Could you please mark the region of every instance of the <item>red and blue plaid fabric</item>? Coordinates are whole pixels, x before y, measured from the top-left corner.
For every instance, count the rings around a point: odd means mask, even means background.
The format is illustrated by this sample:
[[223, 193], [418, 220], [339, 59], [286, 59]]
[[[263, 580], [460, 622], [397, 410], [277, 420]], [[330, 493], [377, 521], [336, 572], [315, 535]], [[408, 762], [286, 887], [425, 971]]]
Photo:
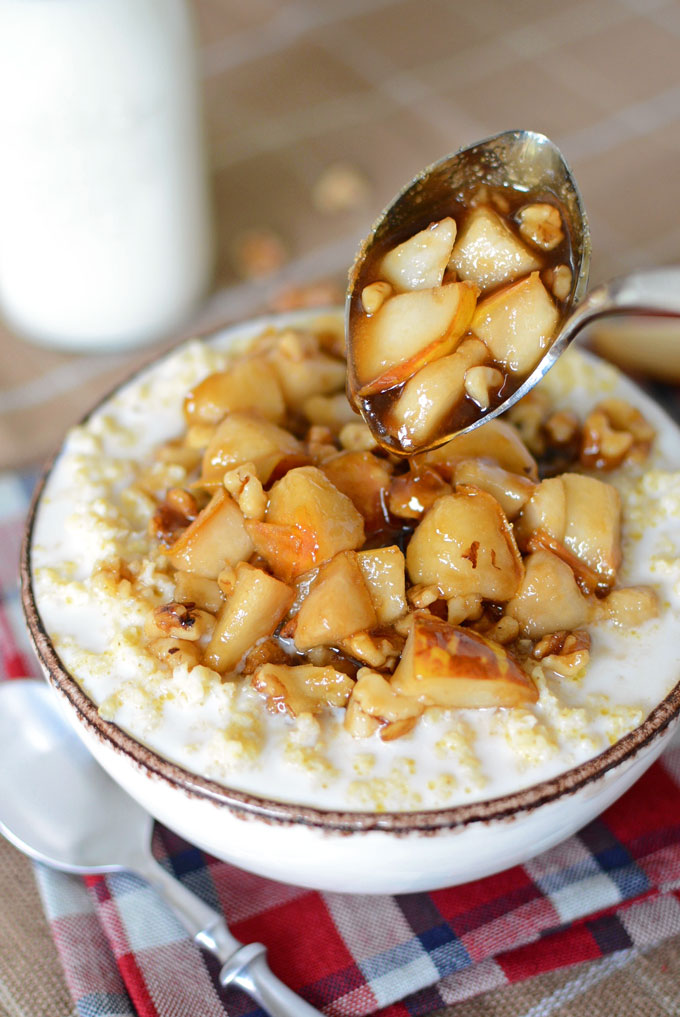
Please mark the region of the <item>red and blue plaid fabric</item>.
[[[318, 893], [261, 879], [213, 859], [165, 829], [156, 827], [155, 850], [160, 862], [214, 907], [222, 910], [237, 937], [267, 944], [271, 969], [311, 1003], [333, 1017], [351, 1017], [378, 1012], [384, 1017], [415, 1017], [482, 992], [553, 969], [592, 960], [587, 977], [592, 985], [629, 961], [631, 956], [680, 932], [680, 741], [672, 747], [624, 797], [576, 836], [525, 865], [467, 885], [429, 893], [380, 898]], [[36, 867], [38, 884], [79, 1017], [242, 1017], [260, 1017], [261, 1012], [245, 995], [222, 990], [217, 983], [218, 964], [200, 953], [152, 889], [130, 874], [82, 879]], [[20, 611], [16, 576], [19, 544], [33, 477], [0, 473], [0, 681], [38, 673]], [[568, 1002], [568, 985], [559, 1000]]]

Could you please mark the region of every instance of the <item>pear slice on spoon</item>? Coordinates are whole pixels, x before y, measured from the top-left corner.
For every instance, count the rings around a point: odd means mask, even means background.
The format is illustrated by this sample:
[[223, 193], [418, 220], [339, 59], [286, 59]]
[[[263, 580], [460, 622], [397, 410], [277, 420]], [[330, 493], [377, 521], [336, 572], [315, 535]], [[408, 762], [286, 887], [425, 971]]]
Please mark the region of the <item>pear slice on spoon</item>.
[[219, 978], [223, 986], [236, 986], [252, 997], [272, 1017], [322, 1017], [318, 1012], [277, 979], [267, 965], [263, 944], [241, 944], [231, 933], [222, 917], [164, 870], [152, 856], [150, 847], [153, 819], [97, 765], [60, 709], [54, 693], [46, 685], [34, 680], [12, 680], [0, 685], [0, 833], [26, 855], [51, 867], [71, 873], [84, 874], [130, 871], [145, 879], [160, 893], [197, 944], [217, 957], [223, 965]]

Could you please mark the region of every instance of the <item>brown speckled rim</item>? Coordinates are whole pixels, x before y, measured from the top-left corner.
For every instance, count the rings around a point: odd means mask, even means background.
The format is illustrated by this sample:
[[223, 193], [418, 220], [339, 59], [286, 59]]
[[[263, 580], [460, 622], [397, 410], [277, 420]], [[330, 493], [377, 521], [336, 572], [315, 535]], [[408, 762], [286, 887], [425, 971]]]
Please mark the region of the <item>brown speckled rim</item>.
[[[458, 830], [475, 823], [518, 820], [521, 816], [594, 784], [623, 763], [630, 763], [644, 749], [649, 748], [680, 719], [680, 681], [654, 709], [643, 723], [600, 754], [550, 779], [505, 796], [444, 809], [422, 811], [370, 813], [353, 811], [326, 811], [313, 807], [284, 803], [231, 789], [215, 781], [199, 776], [168, 760], [136, 740], [116, 725], [101, 718], [96, 705], [84, 692], [62, 663], [43, 624], [34, 596], [31, 553], [34, 529], [41, 499], [59, 455], [59, 450], [48, 463], [36, 487], [29, 510], [21, 551], [20, 570], [22, 603], [32, 643], [50, 685], [67, 700], [79, 721], [90, 733], [123, 757], [136, 769], [192, 798], [201, 799], [228, 810], [237, 817], [284, 825], [304, 825], [344, 834], [377, 830], [394, 833], [432, 834], [449, 830]], [[216, 341], [233, 331], [236, 337], [246, 329], [307, 323], [339, 309], [332, 308], [265, 316], [251, 322], [238, 324], [204, 337]], [[101, 406], [150, 368], [178, 352], [175, 347], [140, 369], [101, 400], [80, 422], [85, 423]], [[641, 393], [644, 402], [653, 402]]]

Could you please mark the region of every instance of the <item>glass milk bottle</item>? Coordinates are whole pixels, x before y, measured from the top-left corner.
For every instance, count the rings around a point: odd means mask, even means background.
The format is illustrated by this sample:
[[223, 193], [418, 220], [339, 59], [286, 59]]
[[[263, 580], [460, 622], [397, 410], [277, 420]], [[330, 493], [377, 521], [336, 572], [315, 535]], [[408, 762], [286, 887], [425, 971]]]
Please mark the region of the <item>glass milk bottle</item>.
[[186, 0], [0, 0], [0, 312], [15, 331], [42, 344], [72, 350], [120, 349], [160, 338], [179, 325], [206, 290], [212, 265], [211, 218], [207, 192], [196, 53]]

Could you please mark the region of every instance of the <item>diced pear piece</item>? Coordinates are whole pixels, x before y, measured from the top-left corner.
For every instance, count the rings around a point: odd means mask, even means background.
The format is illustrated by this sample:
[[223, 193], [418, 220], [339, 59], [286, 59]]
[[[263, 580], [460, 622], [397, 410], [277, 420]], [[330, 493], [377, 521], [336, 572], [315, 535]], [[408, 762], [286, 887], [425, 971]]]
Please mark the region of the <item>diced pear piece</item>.
[[363, 396], [388, 389], [402, 383], [428, 362], [451, 352], [470, 325], [476, 304], [477, 288], [469, 283], [451, 283], [443, 286], [398, 294], [386, 301], [374, 315], [356, 323], [350, 347], [350, 361], [359, 395]]
[[503, 283], [512, 281], [541, 267], [542, 263], [534, 252], [528, 249], [506, 224], [496, 211], [487, 205], [481, 205], [471, 211], [457, 238], [452, 254], [450, 263], [460, 278], [474, 282], [482, 291]]
[[354, 552], [346, 551], [336, 555], [333, 559], [322, 566], [297, 614], [294, 640], [297, 650], [304, 651], [313, 647], [338, 645], [342, 640], [356, 632], [373, 628], [377, 625], [377, 617], [371, 596]]
[[456, 465], [463, 460], [482, 459], [495, 462], [505, 470], [534, 480], [538, 479], [538, 469], [536, 461], [521, 439], [516, 429], [502, 420], [495, 419], [486, 422], [478, 428], [466, 434], [457, 436], [447, 443], [425, 454], [424, 461], [427, 465], [435, 467], [448, 480], [452, 479]]
[[240, 661], [257, 640], [272, 634], [288, 611], [294, 599], [294, 593], [292, 589], [262, 570], [243, 562], [236, 567], [236, 580], [233, 590], [219, 613], [213, 633], [204, 655], [205, 664], [221, 673], [228, 673], [236, 669]]
[[578, 559], [591, 569], [605, 587], [613, 586], [621, 560], [621, 498], [616, 488], [596, 478], [579, 474], [567, 473], [557, 477], [543, 480], [524, 508], [516, 527], [518, 539], [525, 547], [532, 534], [542, 530], [561, 543]]
[[478, 339], [471, 338], [463, 340], [454, 352], [424, 366], [407, 382], [391, 410], [388, 417], [390, 429], [398, 438], [403, 449], [416, 449], [424, 447], [437, 436], [448, 417], [465, 395], [465, 374], [470, 367], [484, 363], [490, 357], [486, 346]]
[[169, 549], [166, 553], [172, 565], [177, 569], [185, 572], [194, 573], [209, 579], [216, 579], [226, 565], [234, 565], [249, 558], [253, 550], [253, 544], [246, 530], [243, 516], [237, 505], [224, 489], [218, 489], [209, 503]]
[[512, 530], [498, 502], [489, 493], [473, 487], [460, 487], [453, 494], [441, 497], [427, 513], [415, 531], [408, 546], [406, 558], [409, 575], [413, 583], [437, 586], [445, 598], [478, 594], [485, 599], [503, 602], [514, 596], [520, 585], [524, 570]]
[[543, 479], [535, 489], [515, 525], [515, 532], [520, 545], [525, 548], [532, 533], [542, 529], [557, 540], [563, 541], [566, 527], [566, 495], [561, 476]]
[[402, 550], [395, 545], [358, 552], [357, 560], [371, 597], [376, 612], [378, 625], [389, 625], [408, 611], [405, 593], [405, 560]]
[[269, 361], [262, 357], [253, 357], [237, 361], [225, 371], [211, 374], [200, 383], [185, 397], [184, 414], [189, 425], [204, 424], [216, 424], [231, 412], [250, 412], [278, 423], [283, 421], [285, 414], [285, 405], [275, 369]]
[[215, 614], [224, 602], [224, 596], [216, 580], [206, 578], [197, 574], [179, 571], [175, 576], [175, 589], [174, 600], [182, 604], [193, 603], [199, 608]]
[[286, 405], [291, 410], [298, 411], [305, 400], [314, 395], [327, 395], [342, 390], [345, 384], [346, 368], [344, 361], [329, 355], [321, 350], [315, 336], [292, 332], [285, 334], [270, 353], [270, 358], [276, 372]]
[[529, 276], [490, 295], [479, 303], [472, 321], [472, 330], [488, 347], [495, 361], [503, 366], [510, 374], [526, 375], [537, 365], [543, 354], [550, 347], [559, 319], [559, 313], [552, 298], [543, 284], [538, 272], [532, 272]]
[[255, 552], [265, 560], [275, 576], [285, 582], [292, 582], [300, 575], [314, 567], [317, 551], [317, 544], [314, 532], [310, 529], [297, 526], [284, 526], [247, 518], [245, 525], [254, 547]]
[[221, 485], [225, 473], [245, 463], [254, 463], [259, 481], [266, 483], [277, 466], [286, 459], [292, 459], [298, 463], [304, 461], [302, 445], [292, 434], [268, 421], [246, 413], [229, 413], [217, 427], [204, 455], [201, 482], [205, 486]]
[[451, 485], [445, 481], [437, 471], [423, 465], [416, 468], [412, 468], [406, 473], [393, 478], [389, 491], [388, 506], [390, 513], [403, 519], [421, 519], [424, 514], [434, 503], [442, 495], [451, 493]]
[[303, 402], [302, 409], [304, 415], [311, 424], [327, 427], [334, 431], [339, 431], [346, 424], [358, 421], [357, 414], [350, 405], [344, 392], [331, 395], [312, 395]]
[[380, 279], [391, 283], [397, 292], [433, 288], [442, 285], [443, 276], [450, 258], [456, 235], [456, 224], [454, 219], [448, 217], [430, 225], [394, 248], [385, 255], [379, 265], [377, 273]]
[[454, 626], [428, 615], [415, 615], [400, 662], [391, 680], [392, 688], [401, 695], [415, 697], [425, 705], [446, 708], [508, 708], [527, 705], [538, 700], [538, 693], [534, 684], [506, 649], [469, 629]]
[[517, 516], [536, 490], [535, 482], [524, 476], [504, 469], [491, 461], [479, 459], [470, 459], [459, 462], [455, 468], [454, 481], [456, 485], [472, 485], [488, 492], [498, 501], [508, 519], [512, 521]]
[[373, 531], [385, 524], [385, 513], [383, 507], [392, 477], [392, 470], [387, 460], [379, 458], [368, 451], [351, 451], [341, 453], [325, 462], [321, 469], [337, 489], [350, 498], [354, 505], [364, 518], [367, 531]]
[[353, 680], [345, 674], [336, 670], [331, 666], [316, 666], [308, 664], [290, 665], [269, 663], [259, 668], [251, 678], [251, 686], [266, 699], [268, 709], [274, 713], [280, 713], [295, 718], [304, 713], [318, 714], [325, 707], [341, 707], [346, 705], [354, 686]]
[[292, 527], [299, 531], [304, 539], [305, 556], [298, 562], [297, 575], [332, 558], [337, 552], [359, 548], [364, 542], [364, 523], [361, 515], [348, 497], [337, 489], [318, 467], [306, 466], [293, 469], [274, 484], [271, 490], [265, 522], [282, 527]]
[[538, 639], [547, 634], [563, 630], [573, 630], [583, 627], [590, 620], [592, 609], [590, 601], [581, 593], [570, 567], [557, 556], [546, 550], [538, 550], [525, 558], [525, 574], [517, 594], [505, 605], [505, 614], [519, 621], [521, 633], [532, 639]]

